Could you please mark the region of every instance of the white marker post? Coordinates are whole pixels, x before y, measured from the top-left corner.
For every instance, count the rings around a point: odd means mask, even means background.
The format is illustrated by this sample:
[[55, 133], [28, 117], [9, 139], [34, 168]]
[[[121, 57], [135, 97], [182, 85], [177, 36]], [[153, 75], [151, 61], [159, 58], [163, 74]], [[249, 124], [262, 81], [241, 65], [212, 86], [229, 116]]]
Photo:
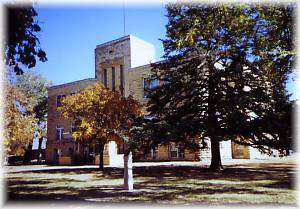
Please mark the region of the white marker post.
[[133, 191], [133, 180], [132, 163], [132, 153], [130, 152], [126, 157], [124, 154], [124, 188], [129, 191]]
[[[124, 189], [125, 189], [131, 192], [132, 190], [133, 192], [133, 179], [132, 162], [132, 152], [128, 152], [130, 153], [127, 155], [124, 154]], [[128, 140], [126, 137], [124, 141], [125, 143], [125, 152], [123, 153], [127, 153], [127, 145], [126, 143]]]

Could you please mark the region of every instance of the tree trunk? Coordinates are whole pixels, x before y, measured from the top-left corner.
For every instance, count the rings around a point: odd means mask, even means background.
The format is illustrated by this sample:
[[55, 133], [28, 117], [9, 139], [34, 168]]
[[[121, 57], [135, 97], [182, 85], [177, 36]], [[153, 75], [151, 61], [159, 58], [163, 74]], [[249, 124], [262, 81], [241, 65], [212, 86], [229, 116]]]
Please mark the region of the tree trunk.
[[214, 67], [210, 61], [209, 64], [209, 69], [208, 90], [208, 109], [207, 111], [208, 115], [208, 119], [207, 123], [208, 127], [208, 132], [211, 143], [211, 163], [210, 168], [211, 170], [219, 172], [219, 171], [223, 170], [222, 163], [221, 164], [220, 148], [219, 141], [217, 135], [219, 128], [218, 120], [216, 114], [216, 102], [219, 98], [216, 98], [216, 89], [215, 91], [216, 83], [214, 77], [215, 73], [213, 72], [215, 71]]
[[41, 137], [40, 139], [39, 137], [38, 151], [38, 164], [41, 164], [42, 156], [42, 151], [41, 147], [42, 145], [43, 137]]
[[32, 144], [29, 144], [26, 149], [24, 154], [23, 163], [25, 164], [29, 164], [31, 160], [31, 156]]
[[216, 138], [212, 137], [211, 140], [211, 162], [210, 169], [218, 172], [223, 170], [222, 161], [221, 163], [220, 146], [219, 142], [220, 143]]
[[104, 170], [104, 155], [103, 157], [104, 153], [104, 144], [103, 142], [99, 142], [99, 170], [102, 171]]

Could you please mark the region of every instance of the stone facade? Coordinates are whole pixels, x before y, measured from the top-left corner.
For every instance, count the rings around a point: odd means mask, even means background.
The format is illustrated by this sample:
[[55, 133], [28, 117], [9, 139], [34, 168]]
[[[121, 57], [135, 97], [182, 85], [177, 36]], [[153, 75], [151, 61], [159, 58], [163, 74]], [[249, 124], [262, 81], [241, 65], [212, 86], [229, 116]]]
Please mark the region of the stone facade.
[[[95, 79], [85, 79], [78, 81], [74, 82], [51, 87], [48, 90], [48, 118], [47, 139], [46, 156], [46, 160], [47, 164], [58, 164], [65, 165], [72, 164], [76, 163], [74, 157], [76, 155], [80, 158], [84, 158], [85, 147], [75, 142], [72, 138], [72, 121], [64, 119], [57, 110], [57, 103], [58, 97], [63, 95], [66, 96], [79, 91], [98, 81]], [[59, 127], [63, 128], [62, 135], [61, 139], [57, 139], [57, 128]]]
[[[49, 164], [57, 164], [66, 165], [78, 163], [83, 163], [98, 164], [99, 160], [95, 147], [88, 145], [79, 144], [72, 139], [72, 122], [62, 118], [57, 110], [58, 101], [61, 95], [68, 95], [79, 91], [96, 82], [100, 82], [112, 89], [119, 91], [126, 97], [131, 95], [142, 104], [146, 103], [148, 99], [144, 90], [144, 86], [148, 81], [151, 74], [151, 68], [150, 63], [154, 63], [155, 51], [153, 45], [130, 35], [102, 44], [96, 46], [95, 51], [95, 78], [87, 79], [51, 87], [48, 90], [48, 136], [46, 152], [46, 162]], [[161, 145], [149, 153], [135, 153], [134, 158], [135, 161], [156, 161], [179, 160], [187, 160], [194, 161], [210, 159], [210, 150], [193, 151], [180, 148], [173, 143], [168, 145]], [[120, 148], [123, 145], [118, 145], [114, 142], [110, 142], [105, 145], [104, 154], [104, 164], [114, 166], [122, 165], [123, 161], [123, 155]], [[221, 152], [222, 158], [249, 158], [249, 150], [246, 146], [242, 148], [232, 144], [230, 141], [221, 143]], [[57, 137], [60, 132], [63, 138]]]

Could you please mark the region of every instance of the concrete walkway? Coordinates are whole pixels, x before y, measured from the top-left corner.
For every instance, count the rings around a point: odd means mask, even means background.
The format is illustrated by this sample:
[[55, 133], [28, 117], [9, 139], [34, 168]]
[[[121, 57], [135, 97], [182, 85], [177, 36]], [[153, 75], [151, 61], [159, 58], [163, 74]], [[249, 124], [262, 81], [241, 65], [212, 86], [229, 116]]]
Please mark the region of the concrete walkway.
[[[98, 168], [98, 166], [96, 165], [91, 165], [69, 166], [61, 166], [39, 165], [21, 165], [19, 166], [5, 166], [4, 169], [4, 173], [10, 173], [24, 171], [31, 171], [59, 169], [77, 169], [84, 168], [82, 169], [91, 168]], [[233, 165], [244, 164], [271, 163], [297, 163], [295, 156], [291, 156], [287, 157], [279, 158], [257, 159], [250, 159], [252, 160], [246, 159], [223, 159], [222, 162], [223, 165]], [[158, 166], [192, 166], [207, 167], [210, 165], [210, 161], [200, 161], [196, 162], [184, 161], [173, 161], [169, 162], [137, 162], [133, 163], [133, 167]], [[111, 167], [109, 166], [103, 166], [106, 167]]]

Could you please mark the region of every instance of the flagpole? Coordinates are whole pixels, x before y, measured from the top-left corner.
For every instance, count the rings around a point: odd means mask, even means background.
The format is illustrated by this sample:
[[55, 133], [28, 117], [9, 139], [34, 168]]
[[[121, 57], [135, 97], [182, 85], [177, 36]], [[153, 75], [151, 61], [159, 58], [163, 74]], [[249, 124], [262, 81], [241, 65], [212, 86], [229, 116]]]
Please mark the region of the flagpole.
[[125, 23], [126, 25], [125, 16], [125, 0], [123, 0], [123, 36], [127, 35], [126, 34], [125, 27], [126, 27]]

